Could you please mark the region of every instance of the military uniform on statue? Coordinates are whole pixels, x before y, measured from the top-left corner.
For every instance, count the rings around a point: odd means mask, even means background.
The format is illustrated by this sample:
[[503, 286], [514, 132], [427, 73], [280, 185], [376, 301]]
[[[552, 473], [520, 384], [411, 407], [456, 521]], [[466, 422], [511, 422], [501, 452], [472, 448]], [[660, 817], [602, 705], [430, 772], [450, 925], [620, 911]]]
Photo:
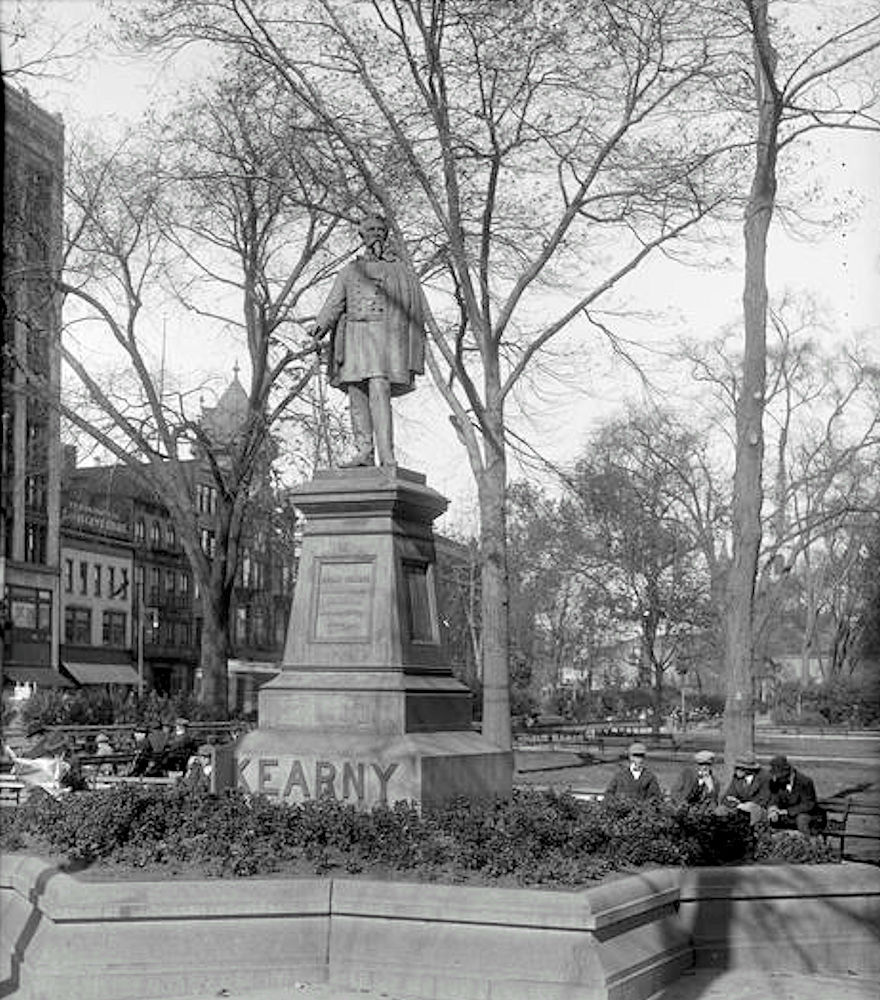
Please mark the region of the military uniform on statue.
[[391, 399], [414, 389], [415, 376], [423, 371], [425, 302], [414, 274], [391, 253], [386, 220], [368, 215], [358, 229], [367, 250], [340, 272], [316, 321], [315, 339], [330, 335], [328, 364], [330, 383], [347, 393], [356, 448], [353, 459], [338, 468], [317, 470], [313, 479], [292, 490], [293, 502], [306, 522], [281, 672], [258, 691], [258, 727], [241, 738], [235, 751], [239, 787], [292, 803], [329, 796], [365, 808], [396, 801], [439, 802], [457, 796], [488, 797], [511, 795], [513, 753], [490, 743], [473, 727], [472, 694], [452, 673], [439, 622], [433, 521], [445, 511], [449, 501], [427, 485], [425, 475], [396, 465]]
[[344, 467], [373, 465], [375, 453], [381, 466], [395, 465], [391, 398], [413, 391], [415, 375], [424, 372], [424, 312], [421, 289], [415, 277], [395, 256], [388, 243], [388, 225], [381, 216], [368, 216], [358, 228], [367, 250], [339, 274], [316, 321], [314, 335], [319, 338], [330, 332], [328, 371], [330, 384], [347, 392], [356, 451], [355, 456]]

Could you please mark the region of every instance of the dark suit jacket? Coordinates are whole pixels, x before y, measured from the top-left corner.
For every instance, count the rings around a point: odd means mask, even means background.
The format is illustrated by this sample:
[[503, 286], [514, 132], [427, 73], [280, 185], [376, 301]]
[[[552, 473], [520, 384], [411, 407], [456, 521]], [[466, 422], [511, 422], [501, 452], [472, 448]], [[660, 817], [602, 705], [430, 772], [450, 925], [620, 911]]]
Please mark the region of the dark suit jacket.
[[634, 779], [628, 765], [619, 769], [613, 776], [606, 789], [605, 797], [616, 797], [629, 798], [641, 801], [662, 800], [662, 792], [658, 780], [654, 774], [645, 767], [639, 776], [638, 780]]
[[790, 793], [786, 786], [788, 781], [781, 783], [771, 782], [770, 787], [770, 803], [780, 809], [786, 811], [789, 816], [793, 818], [800, 814], [819, 815], [825, 813], [818, 804], [814, 783], [812, 779], [793, 768], [793, 781]]
[[687, 765], [681, 772], [672, 793], [672, 798], [675, 803], [685, 805], [708, 804], [716, 805], [719, 795], [719, 787], [717, 778], [713, 775], [713, 787], [710, 793], [699, 781], [699, 777], [696, 768]]
[[753, 802], [765, 807], [770, 803], [769, 775], [762, 769], [757, 772], [751, 784], [747, 783], [745, 778], [738, 778], [734, 775], [724, 795], [724, 800], [732, 799], [736, 802]]

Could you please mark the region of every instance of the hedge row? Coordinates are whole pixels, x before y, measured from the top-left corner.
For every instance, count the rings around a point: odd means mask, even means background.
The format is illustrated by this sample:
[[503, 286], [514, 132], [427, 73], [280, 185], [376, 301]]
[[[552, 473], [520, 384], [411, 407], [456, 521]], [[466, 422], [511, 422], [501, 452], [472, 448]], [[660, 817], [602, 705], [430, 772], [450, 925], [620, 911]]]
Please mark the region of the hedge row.
[[232, 792], [219, 797], [178, 789], [150, 789], [132, 784], [103, 791], [80, 793], [57, 800], [42, 795], [0, 818], [0, 847], [6, 850], [26, 850], [63, 857], [73, 864], [109, 863], [138, 869], [162, 865], [167, 871], [195, 869], [204, 876], [253, 876], [288, 871], [372, 873], [379, 869], [425, 879], [456, 882], [476, 878], [528, 884], [579, 885], [609, 874], [647, 865], [696, 866], [760, 861], [821, 862], [832, 860], [821, 842], [764, 830], [752, 831], [742, 816], [718, 817], [704, 811], [640, 806], [624, 802], [581, 803], [566, 794], [518, 790], [510, 801], [455, 800], [442, 808], [419, 809], [403, 803], [366, 812], [330, 799], [293, 806]]

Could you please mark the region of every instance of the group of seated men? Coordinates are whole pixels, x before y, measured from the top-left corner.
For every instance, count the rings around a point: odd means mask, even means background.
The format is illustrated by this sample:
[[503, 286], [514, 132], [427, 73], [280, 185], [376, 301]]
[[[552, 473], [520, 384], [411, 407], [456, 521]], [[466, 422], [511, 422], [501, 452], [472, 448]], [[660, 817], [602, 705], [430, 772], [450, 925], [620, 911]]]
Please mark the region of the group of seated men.
[[[694, 763], [683, 768], [671, 792], [671, 799], [675, 804], [707, 807], [722, 815], [737, 811], [748, 814], [751, 825], [766, 821], [776, 828], [796, 830], [806, 835], [819, 833], [825, 827], [826, 813], [817, 800], [814, 782], [810, 777], [793, 767], [785, 756], [774, 756], [766, 770], [752, 754], [735, 759], [733, 775], [726, 790], [722, 794], [719, 782], [713, 772], [714, 754], [708, 750], [700, 750], [694, 756]], [[646, 746], [637, 742], [629, 747], [627, 763], [613, 776], [605, 792], [606, 797], [623, 797], [642, 801], [661, 800], [665, 797], [656, 775], [645, 766]]]
[[187, 773], [194, 759], [203, 755], [203, 749], [209, 753], [210, 747], [202, 748], [191, 733], [186, 719], [179, 718], [175, 722], [173, 732], [168, 725], [157, 725], [149, 728], [139, 724], [133, 729], [134, 754], [126, 773], [132, 776], [163, 776], [176, 773]]

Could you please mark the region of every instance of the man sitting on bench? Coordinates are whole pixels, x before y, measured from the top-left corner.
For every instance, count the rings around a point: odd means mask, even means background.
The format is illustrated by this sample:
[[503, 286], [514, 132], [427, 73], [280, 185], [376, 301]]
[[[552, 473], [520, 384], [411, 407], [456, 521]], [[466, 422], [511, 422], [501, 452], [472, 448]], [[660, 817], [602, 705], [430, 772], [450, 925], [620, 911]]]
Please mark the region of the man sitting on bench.
[[804, 835], [817, 834], [823, 829], [826, 823], [826, 813], [818, 803], [813, 779], [792, 767], [785, 756], [775, 756], [770, 763], [770, 802], [768, 807], [767, 818], [771, 825], [780, 829], [796, 829]]

